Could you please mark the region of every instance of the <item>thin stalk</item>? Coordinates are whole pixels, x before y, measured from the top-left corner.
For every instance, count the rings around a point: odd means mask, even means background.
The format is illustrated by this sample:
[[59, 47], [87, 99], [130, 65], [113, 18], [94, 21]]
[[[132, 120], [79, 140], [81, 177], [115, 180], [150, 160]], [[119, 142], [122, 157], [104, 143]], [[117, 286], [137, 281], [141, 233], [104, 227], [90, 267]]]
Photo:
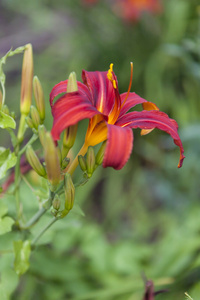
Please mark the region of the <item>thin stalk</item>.
[[83, 145], [79, 152], [76, 156], [75, 158], [70, 165], [68, 170], [66, 171], [71, 175], [72, 175], [77, 167], [78, 165], [78, 156], [80, 155], [84, 156], [87, 151], [88, 147], [88, 145], [83, 144]]
[[56, 217], [52, 217], [54, 218], [50, 220], [50, 221], [42, 230], [33, 240], [31, 244], [32, 246], [36, 246], [35, 245], [44, 233], [59, 219]]
[[18, 156], [16, 165], [15, 166], [15, 191], [16, 205], [17, 217], [16, 215], [17, 220], [19, 220], [21, 215], [20, 196], [19, 198], [19, 188], [20, 172], [20, 156]]
[[23, 230], [28, 229], [36, 223], [41, 217], [42, 216], [46, 213], [47, 209], [43, 207], [39, 210], [38, 210], [36, 214], [27, 222], [23, 228]]
[[20, 156], [26, 151], [27, 147], [33, 143], [33, 142], [37, 140], [38, 136], [38, 135], [34, 133], [32, 137], [31, 138], [23, 148], [19, 151], [18, 155]]

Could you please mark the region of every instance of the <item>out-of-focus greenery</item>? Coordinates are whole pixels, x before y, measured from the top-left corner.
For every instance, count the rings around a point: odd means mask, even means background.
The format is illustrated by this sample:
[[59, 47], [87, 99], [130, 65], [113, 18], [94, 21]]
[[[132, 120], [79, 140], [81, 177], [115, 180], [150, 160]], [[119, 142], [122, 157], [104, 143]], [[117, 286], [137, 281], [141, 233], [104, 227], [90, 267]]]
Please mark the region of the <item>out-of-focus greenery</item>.
[[[43, 1], [9, 0], [1, 0], [0, 5], [0, 51], [1, 57], [8, 50], [30, 42], [33, 46], [35, 71], [43, 85], [46, 97], [48, 120], [46, 126], [50, 129], [53, 123], [48, 104], [48, 96], [53, 86], [60, 81], [66, 79], [71, 71], [75, 71], [81, 81], [81, 70], [108, 70], [110, 62], [114, 62], [114, 70], [117, 75], [121, 93], [127, 90], [130, 76], [129, 62], [134, 61], [133, 90], [145, 99], [155, 102], [159, 108], [167, 113], [178, 122], [186, 156], [182, 169], [176, 169], [179, 154], [170, 137], [155, 130], [147, 136], [139, 137], [139, 131], [134, 131], [135, 137], [133, 154], [128, 164], [120, 171], [109, 169], [101, 169], [96, 172], [87, 185], [78, 189], [76, 200], [86, 215], [81, 215], [78, 208], [73, 210], [69, 218], [57, 222], [41, 239], [40, 244], [32, 255], [30, 270], [19, 279], [12, 269], [13, 263], [10, 253], [12, 249], [11, 241], [16, 238], [18, 233], [9, 233], [0, 237], [0, 267], [1, 273], [0, 288], [1, 296], [5, 291], [10, 291], [11, 299], [19, 300], [36, 299], [60, 300], [69, 299], [105, 299], [134, 300], [141, 299], [144, 292], [144, 283], [142, 274], [154, 282], [155, 290], [167, 289], [168, 292], [157, 295], [155, 299], [185, 299], [184, 292], [188, 292], [194, 300], [200, 298], [200, 165], [199, 161], [200, 153], [200, 7], [196, 0], [163, 0], [163, 12], [157, 16], [144, 14], [138, 23], [126, 23], [112, 12], [109, 1], [99, 1], [95, 6], [86, 6], [79, 0], [47, 0]], [[4, 68], [7, 75], [7, 100], [13, 108], [19, 107], [19, 99], [15, 96], [20, 94], [20, 76], [21, 60], [17, 56], [10, 59]], [[37, 198], [31, 194], [25, 182], [21, 192], [23, 205], [31, 217], [37, 208]], [[12, 209], [13, 196], [6, 196], [3, 201], [7, 201]], [[80, 128], [78, 135], [77, 148], [84, 135]], [[36, 230], [51, 217], [47, 215], [38, 224]]]

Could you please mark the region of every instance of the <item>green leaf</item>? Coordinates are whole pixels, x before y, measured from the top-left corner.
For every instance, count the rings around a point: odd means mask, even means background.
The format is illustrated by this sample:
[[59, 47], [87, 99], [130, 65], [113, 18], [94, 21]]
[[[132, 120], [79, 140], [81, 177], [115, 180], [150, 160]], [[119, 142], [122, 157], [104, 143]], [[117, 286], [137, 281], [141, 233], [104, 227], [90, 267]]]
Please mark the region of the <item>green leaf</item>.
[[14, 153], [9, 153], [8, 157], [6, 159], [2, 165], [0, 167], [0, 179], [2, 179], [6, 174], [7, 170], [13, 167], [13, 165], [14, 167], [17, 161], [17, 158]]
[[16, 123], [14, 119], [10, 116], [1, 111], [0, 112], [0, 128], [9, 128], [7, 127], [15, 129], [16, 127]]
[[2, 103], [4, 104], [5, 100], [5, 85], [6, 77], [3, 71], [3, 64], [5, 64], [8, 57], [12, 56], [16, 54], [22, 53], [25, 49], [26, 46], [22, 46], [17, 48], [13, 51], [12, 52], [12, 47], [0, 60], [0, 83], [2, 87], [3, 97]]
[[0, 204], [0, 219], [2, 217], [7, 213], [8, 209], [6, 205], [1, 201]]
[[2, 235], [6, 233], [11, 231], [12, 229], [12, 225], [14, 224], [14, 220], [11, 218], [7, 216], [6, 217], [0, 218], [0, 235]]
[[72, 211], [74, 213], [83, 217], [85, 217], [85, 214], [79, 205], [80, 204], [74, 203], [74, 205]]
[[15, 255], [14, 268], [16, 272], [19, 276], [25, 273], [29, 268], [29, 259], [31, 252], [31, 242], [28, 240], [24, 241], [20, 240], [13, 242], [14, 250]]
[[1, 300], [9, 300], [12, 293], [16, 288], [18, 283], [18, 277], [14, 271], [10, 268], [6, 268], [1, 272], [1, 276], [0, 289]]
[[7, 158], [9, 154], [10, 150], [3, 147], [0, 147], [0, 167], [2, 165]]

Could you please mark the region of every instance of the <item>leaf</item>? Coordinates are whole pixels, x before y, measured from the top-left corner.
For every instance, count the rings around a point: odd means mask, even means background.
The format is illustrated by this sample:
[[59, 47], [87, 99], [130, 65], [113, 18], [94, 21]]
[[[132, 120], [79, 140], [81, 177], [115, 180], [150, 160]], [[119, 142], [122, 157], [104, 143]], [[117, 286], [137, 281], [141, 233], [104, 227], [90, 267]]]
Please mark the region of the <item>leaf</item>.
[[6, 205], [1, 201], [0, 204], [0, 219], [2, 217], [7, 213], [8, 209]]
[[74, 203], [73, 210], [72, 208], [73, 213], [74, 213], [83, 217], [85, 217], [85, 214], [79, 205], [80, 204]]
[[16, 123], [14, 119], [10, 116], [1, 111], [0, 112], [0, 128], [9, 128], [7, 127], [15, 129], [16, 127]]
[[14, 250], [15, 255], [14, 268], [16, 272], [19, 276], [25, 273], [29, 268], [29, 259], [31, 252], [31, 242], [28, 240], [24, 241], [20, 240], [13, 242]]
[[1, 272], [1, 276], [0, 289], [1, 300], [9, 300], [12, 293], [16, 288], [18, 283], [18, 278], [15, 272], [10, 268], [6, 268]]
[[6, 217], [0, 218], [0, 235], [2, 235], [6, 233], [11, 231], [12, 229], [12, 225], [14, 224], [14, 220], [11, 218], [7, 216]]
[[14, 153], [12, 153], [10, 152], [7, 158], [4, 162], [0, 167], [0, 179], [2, 179], [6, 174], [7, 170], [13, 167], [13, 165], [14, 167], [17, 161], [17, 158]]
[[12, 56], [16, 54], [22, 53], [25, 49], [26, 46], [22, 46], [17, 48], [13, 51], [12, 52], [12, 47], [0, 60], [0, 83], [2, 87], [3, 97], [2, 103], [4, 104], [5, 100], [5, 85], [6, 77], [3, 71], [3, 64], [5, 64], [8, 57]]
[[0, 167], [2, 165], [7, 158], [9, 154], [10, 151], [8, 151], [10, 150], [3, 147], [0, 147]]

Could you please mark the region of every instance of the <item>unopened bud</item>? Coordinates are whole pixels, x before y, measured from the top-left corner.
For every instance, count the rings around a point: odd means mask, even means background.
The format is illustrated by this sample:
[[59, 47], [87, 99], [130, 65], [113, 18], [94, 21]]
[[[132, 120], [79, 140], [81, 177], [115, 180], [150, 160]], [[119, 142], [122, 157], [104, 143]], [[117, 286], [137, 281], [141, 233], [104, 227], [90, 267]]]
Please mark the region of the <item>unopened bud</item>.
[[96, 157], [95, 161], [97, 165], [101, 165], [103, 161], [105, 150], [106, 146], [106, 142], [108, 141], [104, 141], [101, 146], [96, 156]]
[[63, 142], [62, 156], [63, 158], [68, 154], [69, 150], [73, 147], [76, 137], [77, 132], [78, 124], [77, 124], [70, 126], [64, 131]]
[[87, 171], [88, 177], [91, 177], [94, 171], [95, 167], [95, 157], [94, 148], [92, 147], [88, 147], [88, 150], [86, 156], [86, 161]]
[[71, 180], [71, 175], [68, 173], [65, 174], [64, 183], [65, 199], [65, 208], [68, 212], [69, 211], [72, 209], [74, 203], [75, 191], [74, 185], [72, 179]]
[[55, 197], [52, 204], [54, 209], [57, 211], [58, 211], [61, 205], [60, 199], [57, 197]]
[[84, 173], [87, 169], [86, 162], [86, 161], [84, 157], [85, 156], [79, 155], [78, 158], [78, 160], [80, 167]]
[[44, 154], [47, 172], [47, 175], [48, 179], [52, 186], [52, 190], [54, 191], [59, 183], [60, 181], [60, 164], [59, 159], [58, 152], [55, 145], [50, 132], [47, 132], [45, 138], [44, 150]]
[[24, 52], [22, 68], [21, 90], [20, 110], [22, 115], [23, 114], [27, 115], [29, 114], [32, 98], [32, 92], [33, 72], [33, 57], [32, 46], [31, 44], [27, 44]]
[[75, 92], [78, 91], [78, 87], [77, 83], [76, 74], [75, 72], [71, 72], [68, 79], [67, 88], [67, 93]]
[[37, 129], [40, 124], [40, 117], [37, 109], [33, 106], [31, 106], [30, 111], [31, 118], [35, 129]]
[[62, 169], [65, 169], [68, 165], [70, 161], [70, 158], [66, 157], [62, 160], [62, 165], [61, 163]]
[[46, 176], [46, 172], [45, 169], [41, 163], [38, 157], [32, 147], [29, 145], [26, 150], [26, 157], [28, 161], [31, 166], [37, 173], [39, 175], [43, 177]]
[[43, 125], [39, 125], [38, 128], [38, 133], [40, 141], [44, 149], [45, 146], [45, 144], [46, 132], [47, 132], [45, 126]]
[[33, 127], [34, 129], [34, 125], [33, 122], [31, 118], [27, 116], [25, 119], [26, 123], [28, 126], [28, 127], [32, 129]]
[[40, 82], [37, 76], [34, 76], [33, 83], [34, 99], [35, 97], [36, 107], [37, 109], [42, 123], [45, 118], [45, 103], [43, 90]]

